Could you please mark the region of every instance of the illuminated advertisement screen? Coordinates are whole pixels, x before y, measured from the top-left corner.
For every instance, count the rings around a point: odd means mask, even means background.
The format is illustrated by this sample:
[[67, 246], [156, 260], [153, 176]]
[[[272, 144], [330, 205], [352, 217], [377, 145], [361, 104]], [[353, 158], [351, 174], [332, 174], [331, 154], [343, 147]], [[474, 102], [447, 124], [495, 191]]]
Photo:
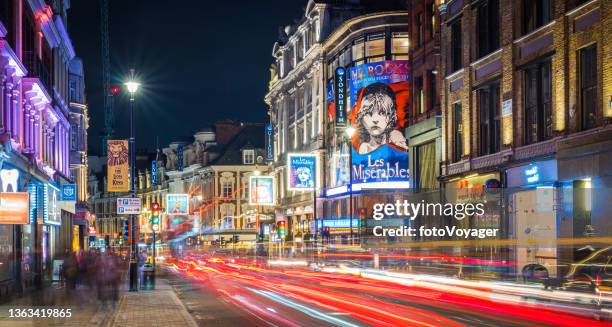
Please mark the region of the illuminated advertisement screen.
[[351, 140], [352, 146], [351, 177], [354, 191], [360, 188], [409, 188], [409, 165], [406, 140], [403, 133], [407, 120], [409, 98], [408, 61], [388, 61], [362, 64], [351, 68], [350, 73], [350, 100], [351, 110], [349, 118], [356, 131]]
[[29, 206], [29, 194], [26, 192], [5, 192], [7, 193], [0, 192], [0, 224], [29, 224], [29, 216], [28, 212]]
[[316, 155], [310, 154], [288, 154], [288, 190], [314, 190], [314, 185], [316, 170]]
[[168, 215], [189, 215], [189, 194], [167, 194], [166, 198], [167, 208]]
[[249, 205], [274, 205], [274, 180], [272, 176], [251, 176], [249, 179]]

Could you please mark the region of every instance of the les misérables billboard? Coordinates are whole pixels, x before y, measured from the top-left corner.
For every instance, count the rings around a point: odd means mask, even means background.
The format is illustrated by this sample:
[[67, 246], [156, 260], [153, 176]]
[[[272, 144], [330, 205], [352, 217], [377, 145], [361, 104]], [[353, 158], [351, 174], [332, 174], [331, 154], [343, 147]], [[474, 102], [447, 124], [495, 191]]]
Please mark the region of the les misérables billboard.
[[409, 165], [406, 140], [402, 132], [407, 122], [409, 98], [408, 61], [388, 61], [368, 63], [353, 67], [350, 71], [350, 102], [351, 110], [349, 116], [350, 123], [356, 130], [351, 141], [352, 146], [351, 175], [353, 189], [366, 188], [409, 188]]

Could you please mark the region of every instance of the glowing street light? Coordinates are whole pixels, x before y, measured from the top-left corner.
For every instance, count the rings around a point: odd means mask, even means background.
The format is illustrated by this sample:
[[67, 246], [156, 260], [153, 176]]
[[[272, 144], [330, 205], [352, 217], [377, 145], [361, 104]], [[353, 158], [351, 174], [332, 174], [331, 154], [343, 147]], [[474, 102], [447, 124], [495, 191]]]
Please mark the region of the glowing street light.
[[352, 138], [352, 137], [356, 131], [357, 130], [353, 127], [352, 126], [348, 126], [345, 130], [346, 135], [350, 138]]
[[137, 92], [138, 89], [140, 85], [140, 83], [133, 81], [129, 81], [125, 83], [125, 84], [127, 88], [129, 93], [132, 95]]

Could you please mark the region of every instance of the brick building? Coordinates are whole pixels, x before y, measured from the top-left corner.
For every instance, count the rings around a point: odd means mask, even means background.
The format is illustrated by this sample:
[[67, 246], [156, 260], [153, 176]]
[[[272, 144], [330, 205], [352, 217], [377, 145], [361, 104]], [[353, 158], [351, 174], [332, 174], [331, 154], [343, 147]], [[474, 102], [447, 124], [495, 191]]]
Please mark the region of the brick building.
[[409, 145], [410, 169], [413, 177], [415, 190], [424, 191], [430, 191], [440, 189], [438, 181], [442, 144], [439, 92], [440, 48], [440, 14], [439, 10], [440, 0], [409, 0], [410, 52], [410, 73], [411, 91], [410, 124], [406, 131], [406, 136]]
[[[483, 247], [480, 254], [488, 253], [492, 257], [505, 257], [516, 262], [515, 271], [522, 273], [534, 266], [544, 267], [549, 275], [561, 275], [567, 272], [566, 262], [579, 260], [583, 255], [573, 248], [562, 248], [555, 243], [558, 239], [592, 237], [588, 240], [597, 249], [598, 237], [609, 235], [612, 223], [605, 215], [611, 208], [609, 203], [612, 166], [610, 156], [612, 133], [610, 122], [612, 115], [612, 54], [611, 37], [612, 3], [604, 1], [527, 0], [523, 1], [495, 0], [476, 1], [454, 0], [440, 5], [442, 24], [441, 30], [442, 124], [443, 132], [442, 177], [447, 201], [484, 201], [487, 207], [485, 215], [460, 222], [475, 227], [501, 228], [503, 238], [517, 240], [515, 248]], [[547, 245], [524, 245], [533, 240], [550, 241]]]

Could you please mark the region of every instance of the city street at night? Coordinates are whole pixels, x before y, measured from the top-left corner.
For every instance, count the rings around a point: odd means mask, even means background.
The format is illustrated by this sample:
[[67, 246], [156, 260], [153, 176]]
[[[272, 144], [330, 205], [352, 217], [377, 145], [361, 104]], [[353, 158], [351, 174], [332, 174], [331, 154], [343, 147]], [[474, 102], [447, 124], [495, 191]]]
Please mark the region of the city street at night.
[[0, 0], [0, 327], [60, 326], [123, 327], [272, 326], [276, 327], [359, 326], [497, 327], [516, 326], [612, 326], [612, 1], [600, 0], [174, 0]]

